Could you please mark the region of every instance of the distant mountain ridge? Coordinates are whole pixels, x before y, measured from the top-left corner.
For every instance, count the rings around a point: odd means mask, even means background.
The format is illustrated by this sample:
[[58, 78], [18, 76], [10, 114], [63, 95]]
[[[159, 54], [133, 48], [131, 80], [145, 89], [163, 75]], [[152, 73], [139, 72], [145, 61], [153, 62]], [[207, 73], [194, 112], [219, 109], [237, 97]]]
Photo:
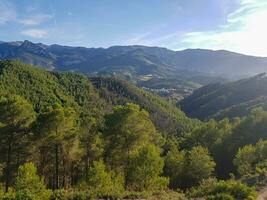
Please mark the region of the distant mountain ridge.
[[74, 47], [55, 45], [47, 45], [39, 43], [33, 43], [26, 40], [15, 42], [4, 42], [0, 43], [0, 59], [18, 59], [29, 64], [41, 66], [51, 70], [55, 69], [62, 71], [76, 71], [84, 73], [107, 74], [119, 74], [129, 78], [139, 78], [140, 76], [165, 77], [188, 77], [201, 75], [218, 76], [226, 78], [232, 78], [253, 75], [267, 71], [267, 58], [263, 57], [248, 56], [223, 50], [216, 51], [199, 49], [189, 49], [181, 51], [173, 51], [165, 48], [157, 47], [149, 47], [137, 45], [131, 46], [115, 46], [107, 48], [96, 48]]
[[203, 87], [194, 91], [193, 94], [187, 97], [180, 102], [180, 108], [187, 114], [192, 117], [202, 119], [209, 119], [211, 118], [222, 119], [226, 117], [230, 118], [246, 116], [253, 108], [260, 107], [267, 108], [267, 73], [262, 73], [250, 78], [242, 79], [238, 81], [227, 83], [221, 84], [223, 83], [211, 84]]

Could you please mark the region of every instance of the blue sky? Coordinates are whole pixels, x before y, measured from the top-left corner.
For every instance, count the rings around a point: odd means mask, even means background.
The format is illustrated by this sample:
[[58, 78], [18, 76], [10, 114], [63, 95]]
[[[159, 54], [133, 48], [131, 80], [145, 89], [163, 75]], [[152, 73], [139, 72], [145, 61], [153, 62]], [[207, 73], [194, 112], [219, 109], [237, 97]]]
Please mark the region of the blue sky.
[[252, 55], [267, 56], [267, 0], [0, 0], [0, 40], [5, 41], [28, 40], [50, 44], [55, 43], [64, 45], [94, 47], [108, 47], [114, 45], [130, 45], [135, 44], [166, 47], [175, 50], [179, 50], [189, 48], [224, 49]]

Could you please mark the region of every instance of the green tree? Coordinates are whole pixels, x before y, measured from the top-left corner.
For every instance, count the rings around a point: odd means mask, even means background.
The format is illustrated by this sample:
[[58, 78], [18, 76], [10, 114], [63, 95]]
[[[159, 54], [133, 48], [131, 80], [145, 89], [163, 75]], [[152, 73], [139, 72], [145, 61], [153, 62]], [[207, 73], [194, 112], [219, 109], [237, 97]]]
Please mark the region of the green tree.
[[253, 166], [252, 166], [256, 159], [255, 154], [255, 147], [252, 146], [252, 145], [248, 145], [244, 147], [239, 149], [236, 156], [234, 160], [234, 164], [237, 168], [238, 173], [241, 175], [247, 175], [254, 172]]
[[156, 130], [154, 126], [149, 117], [149, 114], [145, 111], [140, 109], [139, 105], [131, 104], [127, 104], [124, 106], [117, 106], [114, 108], [114, 112], [106, 117], [106, 126], [105, 137], [107, 142], [105, 154], [105, 158], [111, 167], [114, 168], [124, 169], [124, 166], [127, 166], [129, 161], [130, 156], [144, 146], [150, 143], [153, 143], [158, 145], [162, 145], [162, 139], [160, 135]]
[[160, 155], [160, 150], [156, 147], [153, 145], [147, 145], [139, 150], [139, 152], [131, 158], [128, 167], [127, 165], [126, 176], [126, 181], [128, 189], [138, 191], [152, 191], [166, 189], [168, 185], [169, 180], [165, 177], [161, 177], [162, 171], [163, 173], [164, 160]]
[[[64, 108], [57, 104], [39, 117], [36, 126], [37, 137], [39, 137], [42, 139], [38, 139], [41, 157], [41, 159], [45, 157], [45, 155], [52, 151], [52, 157], [54, 160], [54, 171], [53, 178], [54, 176], [53, 187], [57, 190], [60, 186], [59, 180], [60, 178], [60, 165], [64, 160], [63, 148], [65, 144], [71, 145], [76, 138], [76, 130], [77, 126], [76, 119], [76, 115], [75, 111], [71, 108]], [[46, 160], [43, 159], [39, 162], [41, 162], [41, 169], [45, 168]]]
[[267, 133], [266, 135], [267, 127], [267, 111], [263, 110], [263, 108], [254, 108], [249, 115], [244, 118], [238, 126], [233, 129], [233, 133], [228, 137], [225, 139], [224, 144], [224, 154], [226, 158], [224, 162], [226, 164], [225, 167], [229, 166], [228, 169], [228, 173], [234, 171], [235, 169], [233, 162], [238, 151], [238, 149], [250, 144], [255, 145], [260, 139], [265, 140], [267, 139]]
[[[99, 197], [112, 195], [114, 193], [119, 193], [124, 191], [123, 186], [124, 182], [123, 177], [118, 175], [116, 176], [114, 172], [111, 172], [107, 171], [105, 165], [103, 161], [94, 161], [91, 167], [89, 168], [88, 177], [85, 181], [86, 184], [85, 187], [92, 191], [95, 195]], [[82, 187], [84, 187], [84, 186], [83, 184]]]
[[80, 135], [80, 144], [83, 150], [83, 154], [82, 156], [85, 164], [85, 168], [86, 180], [88, 177], [88, 175], [90, 164], [102, 158], [104, 151], [104, 143], [102, 135], [98, 130], [98, 125], [96, 119], [92, 117], [88, 116], [83, 116], [80, 129], [79, 131]]
[[179, 151], [177, 147], [170, 149], [165, 158], [164, 175], [166, 175], [170, 180], [170, 187], [173, 189], [181, 188], [182, 187], [185, 176], [186, 166], [186, 155], [185, 151]]
[[200, 146], [196, 146], [198, 147], [193, 147], [191, 151], [188, 152], [186, 164], [187, 172], [188, 183], [190, 187], [191, 186], [197, 184], [204, 179], [205, 179], [211, 176], [214, 170], [216, 164], [215, 163], [212, 158], [209, 154], [208, 149]]
[[[11, 97], [5, 98], [0, 101], [0, 133], [1, 151], [1, 155], [6, 157], [2, 159], [4, 160], [5, 182], [5, 187], [7, 192], [10, 185], [12, 176], [14, 171], [14, 168], [21, 163], [21, 157], [23, 157], [24, 150], [27, 145], [27, 133], [31, 125], [35, 119], [35, 113], [31, 104], [29, 104], [26, 100], [21, 97], [17, 96], [13, 96]], [[14, 157], [15, 153], [17, 156], [16, 158]]]
[[17, 199], [24, 199], [26, 198], [21, 198], [27, 196], [27, 199], [36, 200], [49, 200], [49, 199], [51, 195], [51, 191], [47, 189], [46, 188], [43, 178], [40, 178], [37, 174], [37, 170], [34, 164], [32, 163], [27, 163], [21, 166], [20, 166], [18, 170], [18, 174], [16, 180], [15, 188], [16, 194]]
[[236, 167], [239, 174], [239, 175], [243, 176], [254, 175], [258, 173], [265, 175], [267, 174], [267, 166], [266, 168], [267, 160], [267, 140], [264, 141], [260, 140], [260, 141], [255, 144], [257, 145], [247, 145], [239, 149], [237, 153], [233, 162]]
[[225, 139], [229, 137], [232, 133], [232, 130], [238, 125], [238, 121], [237, 119], [233, 122], [230, 123], [228, 119], [224, 119], [220, 121], [210, 120], [208, 122], [204, 123], [197, 127], [190, 133], [186, 134], [182, 141], [180, 145], [183, 148], [190, 149], [195, 146], [202, 146], [208, 149], [213, 158], [217, 165], [215, 171], [219, 178], [220, 177], [224, 177], [225, 173], [225, 169], [228, 169], [229, 163], [225, 161], [227, 161], [227, 154], [225, 154], [225, 150], [227, 147], [224, 143]]
[[170, 187], [174, 189], [180, 188], [185, 189], [199, 184], [199, 182], [210, 177], [214, 171], [215, 163], [206, 148], [199, 146], [195, 146], [191, 150], [187, 150], [179, 151], [177, 147], [171, 149], [165, 157], [165, 161], [164, 174], [170, 178]]

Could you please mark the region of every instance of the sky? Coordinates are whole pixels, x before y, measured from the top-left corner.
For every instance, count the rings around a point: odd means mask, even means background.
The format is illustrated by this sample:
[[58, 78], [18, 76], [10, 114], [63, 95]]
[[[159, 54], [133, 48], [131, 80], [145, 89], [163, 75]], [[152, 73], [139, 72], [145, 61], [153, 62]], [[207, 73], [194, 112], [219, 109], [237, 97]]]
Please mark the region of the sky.
[[27, 40], [49, 44], [57, 44], [73, 46], [98, 47], [107, 47], [115, 45], [138, 45], [157, 46], [164, 47], [175, 50], [180, 50], [190, 48], [197, 48], [218, 50], [223, 49], [250, 55], [263, 56], [267, 56], [267, 0], [0, 0], [0, 41], [16, 41]]

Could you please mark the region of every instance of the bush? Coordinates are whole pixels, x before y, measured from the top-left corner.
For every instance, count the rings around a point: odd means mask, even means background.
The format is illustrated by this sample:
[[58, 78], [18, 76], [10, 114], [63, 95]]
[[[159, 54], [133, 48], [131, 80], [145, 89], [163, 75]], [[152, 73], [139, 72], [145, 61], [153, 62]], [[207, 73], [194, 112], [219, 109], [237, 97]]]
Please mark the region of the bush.
[[[126, 191], [122, 193], [120, 197], [116, 196], [109, 196], [97, 197], [100, 199], [136, 199], [157, 200], [186, 200], [186, 196], [182, 193], [171, 191], [163, 191], [156, 193], [149, 192], [145, 191], [142, 192]], [[69, 190], [58, 190], [54, 191], [53, 195], [52, 195], [50, 200], [87, 200], [96, 199], [96, 197], [92, 196], [92, 192], [88, 190], [75, 190], [71, 189]]]
[[219, 194], [208, 196], [206, 200], [236, 200], [230, 195], [225, 193], [221, 193]]
[[51, 200], [87, 200], [92, 199], [91, 196], [92, 196], [90, 192], [86, 190], [82, 191], [76, 190], [70, 189], [72, 190], [58, 190], [54, 191], [50, 199]]
[[190, 194], [191, 197], [207, 197], [211, 200], [216, 199], [235, 199], [252, 200], [256, 199], [257, 193], [256, 195], [255, 189], [244, 184], [238, 181], [232, 180], [224, 181], [206, 180], [201, 183], [201, 185], [197, 188], [195, 188], [191, 189]]

